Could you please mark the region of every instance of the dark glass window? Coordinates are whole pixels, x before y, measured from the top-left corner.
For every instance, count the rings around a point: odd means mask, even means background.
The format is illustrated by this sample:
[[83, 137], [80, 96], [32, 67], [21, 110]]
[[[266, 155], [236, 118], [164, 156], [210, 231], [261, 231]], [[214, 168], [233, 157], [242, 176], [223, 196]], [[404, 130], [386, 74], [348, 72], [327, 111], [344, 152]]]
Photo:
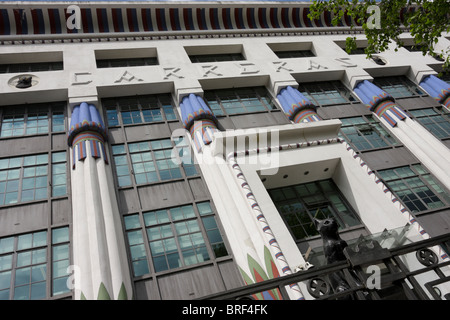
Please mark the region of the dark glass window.
[[144, 226], [141, 225], [139, 214], [125, 216], [124, 219], [131, 256], [134, 276], [139, 276], [150, 273], [151, 267], [156, 272], [188, 266], [211, 260], [211, 254], [217, 258], [228, 255], [224, 242], [218, 228], [215, 217], [209, 202], [201, 202], [194, 205], [190, 204], [177, 207], [146, 212], [141, 213]]
[[257, 112], [267, 111], [276, 109], [276, 107], [272, 101], [272, 99], [267, 91], [264, 87], [250, 87], [248, 88], [239, 88], [229, 89], [211, 90], [205, 91], [205, 99], [213, 113], [217, 116], [228, 114], [228, 115], [235, 114]]
[[434, 135], [438, 138], [450, 138], [450, 113], [442, 109], [438, 110], [433, 108], [426, 108], [428, 109], [410, 110], [408, 111], [418, 122], [426, 128]]
[[128, 144], [131, 159], [131, 163], [135, 178], [137, 184], [148, 183], [179, 178], [182, 178], [181, 170], [179, 165], [172, 161], [172, 145], [170, 139], [161, 139], [163, 140], [158, 140], [132, 143]]
[[132, 185], [131, 176], [134, 175], [136, 184], [145, 184], [174, 179], [183, 178], [183, 170], [186, 177], [198, 175], [194, 162], [184, 163], [185, 159], [181, 158], [183, 152], [189, 152], [185, 149], [189, 146], [175, 141], [176, 145], [173, 145], [171, 139], [156, 140], [115, 145], [112, 146], [112, 151], [119, 188]]
[[373, 83], [389, 94], [395, 98], [411, 97], [418, 96], [426, 94], [418, 88], [420, 87], [417, 86], [407, 78], [404, 76], [392, 76], [390, 77], [378, 77], [374, 79]]
[[350, 55], [363, 54], [365, 54], [365, 48], [363, 47], [359, 48], [358, 48], [351, 50]]
[[389, 132], [384, 129], [380, 123], [375, 120], [372, 116], [358, 116], [360, 117], [345, 118], [341, 118], [342, 124], [340, 136], [353, 146], [356, 150], [361, 151], [397, 145], [398, 143], [393, 136], [391, 136]]
[[[48, 189], [51, 187], [51, 194], [54, 196], [61, 196], [67, 194], [66, 186], [67, 182], [66, 167], [66, 151], [52, 153], [52, 163], [49, 167], [49, 154], [44, 154], [5, 158], [0, 159], [0, 206], [17, 203], [44, 199], [48, 199]], [[53, 181], [50, 187], [49, 181]]]
[[422, 48], [421, 45], [407, 45], [402, 47], [411, 52], [422, 52]]
[[342, 50], [351, 55], [361, 54], [365, 54], [365, 47], [358, 47], [354, 49], [352, 49], [350, 53], [348, 53], [345, 47], [346, 46], [340, 48], [342, 49]]
[[322, 106], [338, 104], [359, 102], [348, 89], [339, 81], [326, 81], [328, 82], [323, 82], [303, 83], [299, 84], [298, 90], [315, 105]]
[[164, 121], [177, 120], [177, 118], [172, 100], [169, 94], [162, 94], [158, 95], [147, 95], [141, 96], [123, 97], [103, 99], [102, 103], [106, 110], [106, 114], [107, 122], [109, 126], [136, 124], [147, 123], [151, 123]]
[[97, 66], [97, 68], [107, 68], [122, 67], [145, 66], [158, 65], [158, 61], [156, 57], [149, 57], [147, 58], [133, 58], [111, 59], [100, 59], [96, 60]]
[[47, 287], [52, 287], [51, 296], [71, 292], [67, 285], [67, 280], [69, 276], [67, 272], [67, 268], [70, 264], [69, 237], [69, 231], [68, 227], [60, 227], [51, 231], [51, 244], [47, 244], [47, 230], [40, 231], [2, 238], [0, 240], [0, 300], [38, 300], [47, 298]]
[[31, 104], [27, 105], [9, 106], [2, 109], [0, 133], [0, 137], [5, 137], [29, 135], [41, 134], [45, 134], [50, 131], [55, 132], [65, 132], [65, 117], [64, 115], [65, 103], [61, 102], [59, 103]]
[[391, 169], [381, 170], [377, 172], [387, 186], [411, 212], [419, 212], [446, 206], [450, 203], [450, 197], [448, 192], [420, 163], [412, 166], [407, 166]]
[[268, 192], [289, 229], [295, 240], [301, 240], [313, 236], [318, 235], [313, 219], [315, 218], [320, 220], [329, 217], [335, 218], [338, 223], [341, 230], [353, 226], [361, 225], [359, 219], [353, 210], [340, 193], [332, 180], [321, 181], [284, 187], [268, 190]]
[[0, 64], [0, 73], [20, 73], [31, 72], [48, 71], [52, 71], [63, 70], [63, 61], [59, 62], [49, 62], [31, 63], [9, 64]]
[[195, 55], [189, 55], [189, 57], [192, 63], [216, 62], [231, 61], [241, 61], [245, 60], [245, 57], [240, 53], [223, 53], [219, 54], [215, 54]]
[[275, 53], [280, 59], [291, 58], [313, 57], [315, 56], [313, 52], [310, 50], [291, 50], [289, 51], [275, 51]]

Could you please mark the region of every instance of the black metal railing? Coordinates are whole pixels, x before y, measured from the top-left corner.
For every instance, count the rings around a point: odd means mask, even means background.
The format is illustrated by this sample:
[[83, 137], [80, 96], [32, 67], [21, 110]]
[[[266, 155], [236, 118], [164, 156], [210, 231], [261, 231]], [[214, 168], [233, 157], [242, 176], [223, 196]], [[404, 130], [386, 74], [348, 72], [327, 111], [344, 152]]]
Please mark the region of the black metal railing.
[[[373, 300], [388, 299], [426, 300], [433, 299], [439, 300], [444, 299], [450, 300], [450, 294], [441, 292], [438, 286], [450, 281], [450, 277], [446, 276], [442, 269], [450, 266], [450, 259], [440, 259], [430, 248], [437, 246], [447, 250], [450, 242], [450, 233], [401, 246], [394, 249], [384, 249], [375, 240], [360, 245], [357, 250], [347, 250], [346, 254], [347, 260], [329, 265], [314, 268], [289, 275], [213, 294], [199, 298], [203, 300], [229, 300], [252, 299], [252, 295], [269, 290], [278, 289], [283, 299], [290, 299], [286, 287], [295, 283], [303, 283], [302, 287], [307, 289], [309, 295], [306, 299], [330, 300], [335, 299]], [[345, 290], [333, 288], [329, 278], [337, 275], [346, 281]], [[378, 284], [370, 283], [372, 274], [368, 270], [368, 266], [377, 266], [381, 270]], [[412, 271], [405, 262], [406, 254], [411, 260], [411, 254], [420, 263]], [[428, 273], [428, 282], [419, 281], [416, 276]]]

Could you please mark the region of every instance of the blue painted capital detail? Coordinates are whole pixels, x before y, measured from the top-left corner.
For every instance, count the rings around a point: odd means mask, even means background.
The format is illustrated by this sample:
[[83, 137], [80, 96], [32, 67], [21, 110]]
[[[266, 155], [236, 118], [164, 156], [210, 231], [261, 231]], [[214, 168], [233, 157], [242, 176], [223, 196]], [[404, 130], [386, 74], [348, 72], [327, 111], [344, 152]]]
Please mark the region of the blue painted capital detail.
[[365, 80], [357, 84], [354, 91], [358, 96], [363, 103], [373, 112], [379, 116], [384, 119], [394, 128], [397, 124], [398, 120], [403, 120], [408, 117], [395, 103], [395, 99], [390, 95], [368, 80]]
[[376, 106], [382, 102], [387, 100], [395, 102], [395, 99], [390, 95], [368, 80], [364, 80], [357, 85], [354, 90], [363, 103], [367, 105], [373, 112]]
[[68, 136], [68, 145], [73, 148], [73, 169], [75, 169], [75, 164], [76, 160], [81, 161], [85, 159], [87, 155], [87, 148], [89, 147], [91, 152], [91, 156], [95, 158], [103, 158], [106, 164], [108, 164], [108, 159], [104, 143], [107, 141], [107, 130], [97, 109], [95, 106], [84, 102], [73, 108]]
[[420, 84], [422, 88], [426, 90], [428, 94], [438, 101], [440, 103], [444, 105], [448, 108], [450, 108], [450, 84], [440, 79], [433, 75], [430, 75], [423, 79]]
[[316, 114], [316, 106], [311, 102], [302, 94], [296, 89], [290, 86], [288, 86], [280, 91], [280, 92], [277, 96], [283, 110], [289, 118], [292, 121], [296, 123], [305, 122], [310, 122], [323, 120]]
[[197, 150], [200, 151], [203, 145], [211, 144], [214, 131], [218, 131], [216, 118], [208, 106], [200, 96], [194, 94], [190, 94], [183, 98], [180, 104], [182, 119], [185, 128], [190, 132]]

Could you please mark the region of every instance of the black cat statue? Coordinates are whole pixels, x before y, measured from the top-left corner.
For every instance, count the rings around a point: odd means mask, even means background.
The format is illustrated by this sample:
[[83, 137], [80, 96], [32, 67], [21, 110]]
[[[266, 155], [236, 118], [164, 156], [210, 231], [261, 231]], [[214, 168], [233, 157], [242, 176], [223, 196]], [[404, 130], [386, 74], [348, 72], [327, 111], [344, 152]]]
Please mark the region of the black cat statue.
[[[322, 238], [324, 252], [326, 259], [328, 265], [336, 262], [347, 260], [344, 254], [344, 249], [348, 246], [346, 242], [340, 238], [338, 231], [338, 224], [334, 218], [327, 218], [323, 220], [314, 219], [314, 223]], [[329, 274], [330, 285], [335, 293], [343, 292], [350, 288], [344, 277], [343, 273], [339, 271]], [[339, 299], [352, 299], [351, 295], [345, 295]]]
[[22, 76], [24, 77], [20, 77], [17, 83], [16, 88], [23, 89], [28, 88], [32, 86], [32, 77], [30, 76]]

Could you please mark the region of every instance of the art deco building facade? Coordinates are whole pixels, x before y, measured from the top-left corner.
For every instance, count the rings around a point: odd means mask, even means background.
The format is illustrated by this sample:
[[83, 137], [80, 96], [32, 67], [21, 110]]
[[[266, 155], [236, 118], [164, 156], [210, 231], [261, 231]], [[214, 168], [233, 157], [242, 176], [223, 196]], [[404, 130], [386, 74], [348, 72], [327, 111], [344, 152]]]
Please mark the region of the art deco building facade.
[[[338, 27], [332, 27], [327, 12], [317, 21], [308, 20], [308, 2], [181, 2], [81, 2], [69, 9], [67, 2], [0, 2], [0, 299], [193, 299], [315, 269], [325, 265], [321, 240], [313, 220], [335, 217], [341, 237], [351, 245], [363, 239], [374, 239], [385, 249], [390, 250], [448, 234], [450, 225], [450, 119], [450, 79], [439, 73], [443, 62], [407, 47], [384, 52], [369, 60], [362, 51], [367, 41], [359, 28], [350, 29], [352, 21], [346, 16]], [[444, 298], [450, 293], [447, 266], [419, 275], [408, 275], [409, 292], [429, 299]], [[287, 287], [283, 299], [314, 299], [310, 281], [300, 281]], [[438, 264], [449, 262], [448, 247], [445, 242], [430, 249]], [[418, 254], [406, 254], [399, 259], [410, 271], [423, 267]], [[282, 291], [274, 289], [253, 294], [254, 299], [280, 299]], [[349, 54], [342, 48], [348, 35], [355, 35], [359, 49]], [[445, 34], [436, 45], [438, 50], [448, 48], [450, 36]], [[405, 45], [412, 45], [411, 35], [404, 33]], [[394, 290], [392, 297], [404, 297], [404, 293]], [[386, 292], [379, 291], [380, 298], [389, 298]]]

